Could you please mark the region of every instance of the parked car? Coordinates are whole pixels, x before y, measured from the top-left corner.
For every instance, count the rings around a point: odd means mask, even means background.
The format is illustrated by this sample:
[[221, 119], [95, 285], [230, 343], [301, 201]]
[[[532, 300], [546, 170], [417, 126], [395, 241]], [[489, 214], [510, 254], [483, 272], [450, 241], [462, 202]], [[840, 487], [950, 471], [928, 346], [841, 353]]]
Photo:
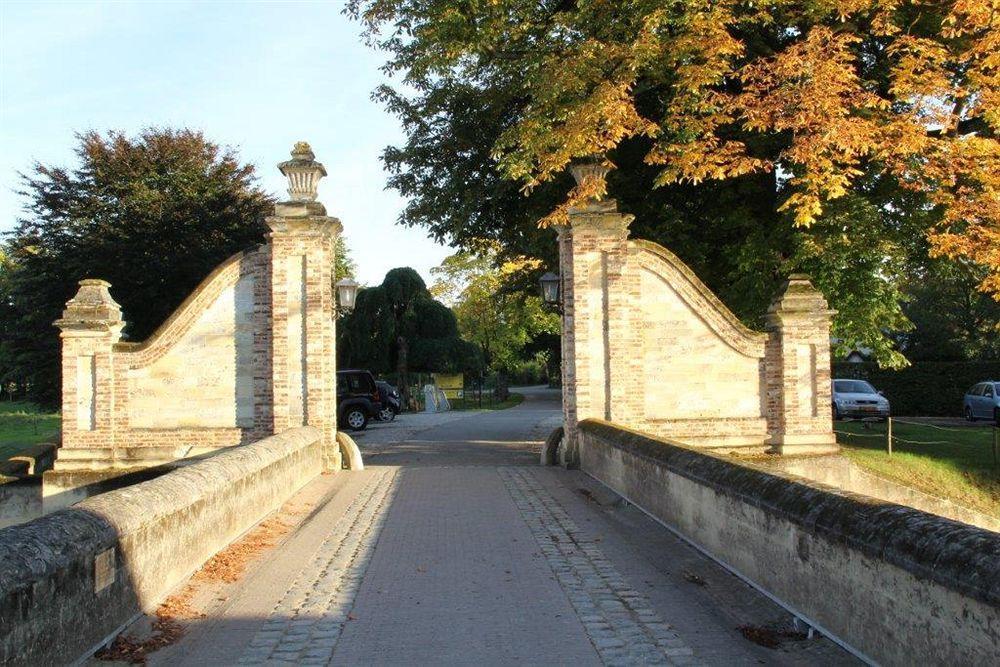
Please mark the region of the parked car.
[[366, 429], [369, 419], [377, 418], [381, 408], [380, 394], [372, 374], [365, 370], [343, 370], [337, 372], [338, 425], [356, 431]]
[[397, 389], [386, 381], [376, 380], [376, 385], [379, 390], [381, 401], [381, 409], [378, 416], [381, 421], [392, 421], [401, 411], [402, 406], [400, 393]]
[[985, 381], [975, 385], [966, 392], [963, 399], [963, 412], [966, 419], [972, 421], [979, 419], [990, 419], [1000, 424], [1000, 382], [994, 381]]
[[890, 413], [890, 402], [867, 381], [854, 379], [834, 379], [832, 383], [832, 406], [834, 419], [853, 418], [876, 418], [882, 420], [886, 419]]

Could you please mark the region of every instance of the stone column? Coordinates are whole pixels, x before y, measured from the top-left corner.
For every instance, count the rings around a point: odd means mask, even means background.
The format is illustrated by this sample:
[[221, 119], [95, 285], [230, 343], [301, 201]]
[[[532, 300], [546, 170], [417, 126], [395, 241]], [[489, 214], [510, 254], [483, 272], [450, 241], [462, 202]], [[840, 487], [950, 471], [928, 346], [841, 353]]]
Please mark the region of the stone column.
[[72, 449], [107, 449], [107, 456], [101, 457], [111, 462], [115, 445], [114, 418], [116, 391], [115, 371], [113, 361], [113, 346], [118, 343], [124, 326], [120, 307], [109, 294], [109, 282], [96, 279], [86, 279], [79, 282], [80, 287], [76, 295], [67, 302], [62, 318], [53, 323], [61, 330], [62, 348], [62, 447], [59, 453], [59, 468], [65, 468], [72, 463]]
[[770, 306], [766, 320], [769, 337], [766, 347], [767, 418], [770, 444], [779, 454], [809, 454], [835, 452], [839, 449], [832, 429], [830, 351], [830, 318], [836, 311], [830, 310], [822, 294], [814, 288], [806, 275], [792, 274], [780, 295]]
[[124, 325], [120, 307], [109, 294], [109, 283], [95, 279], [80, 280], [78, 293], [68, 302], [61, 318], [53, 324], [61, 330], [62, 348], [62, 440], [52, 469], [43, 473], [42, 495], [44, 513], [51, 512], [93, 495], [104, 481], [122, 474], [116, 467], [118, 442], [116, 410], [120, 408], [122, 374], [115, 366], [114, 345], [119, 343]]
[[[561, 464], [571, 467], [579, 464], [578, 422], [588, 418], [599, 418], [626, 423], [630, 421], [622, 385], [627, 370], [626, 355], [637, 356], [631, 346], [630, 307], [634, 284], [637, 278], [630, 269], [628, 259], [628, 226], [635, 217], [619, 213], [615, 200], [592, 200], [569, 210], [569, 225], [559, 230], [561, 290], [564, 310], [562, 323], [563, 381], [563, 401], [565, 440]], [[578, 183], [591, 179], [603, 179], [608, 171], [604, 166], [581, 163], [570, 168]]]
[[340, 469], [340, 454], [336, 439], [336, 383], [335, 304], [332, 284], [336, 240], [342, 229], [341, 223], [335, 218], [327, 216], [325, 207], [316, 201], [318, 181], [327, 174], [307, 144], [301, 141], [294, 146], [291, 160], [281, 163], [279, 168], [289, 181], [289, 201], [276, 204], [273, 216], [267, 218], [271, 243], [272, 361], [273, 429], [275, 433], [304, 425], [314, 426], [322, 431], [325, 455], [325, 468], [333, 470]]

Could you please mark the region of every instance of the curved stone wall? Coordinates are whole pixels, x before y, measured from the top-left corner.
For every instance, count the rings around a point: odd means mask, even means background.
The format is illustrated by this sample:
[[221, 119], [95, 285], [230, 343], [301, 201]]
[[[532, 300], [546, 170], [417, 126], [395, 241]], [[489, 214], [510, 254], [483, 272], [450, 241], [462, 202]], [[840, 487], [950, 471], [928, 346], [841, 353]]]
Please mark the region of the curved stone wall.
[[[637, 251], [639, 263], [646, 272], [657, 277], [670, 289], [695, 317], [703, 321], [717, 338], [745, 357], [758, 359], [764, 357], [764, 348], [767, 338], [765, 333], [755, 331], [745, 326], [694, 273], [680, 258], [659, 244], [644, 240], [631, 240], [628, 245]], [[644, 292], [642, 300], [645, 304], [648, 295]]]
[[252, 429], [254, 425], [254, 340], [267, 329], [256, 321], [255, 283], [266, 278], [250, 254], [240, 254], [227, 261], [202, 284], [163, 327], [143, 344], [118, 350], [120, 371], [124, 377], [128, 429], [173, 429], [177, 428]]
[[[98, 329], [97, 335], [64, 337], [64, 413], [69, 405], [76, 405], [76, 420], [63, 420], [63, 441], [47, 495], [59, 494], [59, 485], [77, 486], [76, 481], [59, 479], [59, 472], [91, 471], [148, 467], [265, 437], [271, 434], [270, 396], [270, 290], [267, 246], [233, 256], [211, 273], [145, 342], [117, 342], [117, 332]], [[106, 300], [117, 308], [105, 289]]]
[[651, 242], [633, 241], [629, 244], [639, 268], [639, 286], [642, 297], [637, 303], [642, 321], [642, 347], [645, 388], [644, 415], [652, 430], [685, 440], [701, 441], [709, 434], [720, 443], [730, 446], [737, 444], [761, 445], [767, 437], [766, 409], [762, 399], [762, 371], [767, 334], [751, 331], [672, 253]]
[[[145, 469], [259, 439], [307, 424], [321, 429], [329, 470], [339, 470], [340, 454], [336, 442], [336, 363], [333, 280], [336, 242], [342, 226], [316, 199], [316, 191], [305, 192], [293, 184], [297, 199], [277, 203], [265, 221], [270, 229], [265, 245], [227, 259], [208, 276], [146, 342], [120, 342], [127, 322], [106, 281], [85, 278], [55, 325], [62, 331], [62, 446], [53, 471], [44, 476], [44, 499], [47, 512], [108, 488], [106, 481]], [[326, 172], [306, 144], [300, 142], [293, 150], [294, 160], [281, 162], [279, 170], [291, 179], [288, 165], [295, 164], [294, 174], [310, 173], [312, 188]]]
[[805, 276], [792, 274], [767, 312], [767, 332], [749, 330], [675, 254], [652, 242], [627, 239], [631, 215], [619, 213], [613, 200], [587, 201], [569, 211], [569, 224], [559, 229], [561, 294], [563, 310], [562, 351], [566, 444], [562, 456], [564, 464], [575, 465], [578, 447], [575, 425], [585, 418], [600, 418], [706, 448], [767, 450], [798, 454], [836, 451], [830, 413], [829, 360], [829, 309], [825, 300]]

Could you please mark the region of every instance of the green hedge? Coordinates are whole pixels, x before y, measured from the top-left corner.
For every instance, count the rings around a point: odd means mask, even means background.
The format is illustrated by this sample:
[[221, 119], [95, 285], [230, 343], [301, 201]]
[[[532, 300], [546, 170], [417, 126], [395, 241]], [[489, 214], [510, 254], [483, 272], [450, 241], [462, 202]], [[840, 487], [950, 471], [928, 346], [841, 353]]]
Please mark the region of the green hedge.
[[832, 369], [834, 378], [854, 378], [867, 380], [889, 399], [893, 416], [962, 416], [962, 399], [966, 391], [976, 383], [988, 380], [1000, 380], [1000, 361], [977, 361], [973, 362], [919, 362], [900, 370], [881, 369], [876, 364], [836, 362]]

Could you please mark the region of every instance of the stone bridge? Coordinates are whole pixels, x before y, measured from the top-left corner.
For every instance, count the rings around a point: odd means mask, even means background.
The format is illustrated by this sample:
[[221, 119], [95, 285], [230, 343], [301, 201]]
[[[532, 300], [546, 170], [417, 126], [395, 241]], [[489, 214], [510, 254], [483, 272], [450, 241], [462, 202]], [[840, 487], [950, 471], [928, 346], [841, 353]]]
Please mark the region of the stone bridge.
[[[767, 332], [748, 331], [669, 250], [627, 238], [628, 219], [609, 201], [583, 205], [559, 234], [564, 325], [563, 391], [526, 387], [524, 404], [506, 411], [403, 415], [395, 423], [374, 425], [354, 443], [336, 433], [332, 257], [340, 224], [315, 199], [323, 168], [303, 143], [280, 168], [289, 178], [289, 201], [276, 205], [267, 244], [224, 262], [147, 342], [122, 344], [123, 315], [106, 283], [86, 279], [57, 324], [63, 333], [63, 445], [46, 480], [47, 515], [0, 531], [0, 660], [5, 664], [76, 664], [104, 659], [171, 664], [913, 664], [990, 664], [1000, 644], [1000, 534], [929, 513], [843, 491], [755, 464], [731, 453], [810, 454], [836, 448], [829, 428], [828, 308], [805, 277], [793, 277], [770, 310]], [[592, 167], [576, 171], [581, 178], [602, 176]]]

